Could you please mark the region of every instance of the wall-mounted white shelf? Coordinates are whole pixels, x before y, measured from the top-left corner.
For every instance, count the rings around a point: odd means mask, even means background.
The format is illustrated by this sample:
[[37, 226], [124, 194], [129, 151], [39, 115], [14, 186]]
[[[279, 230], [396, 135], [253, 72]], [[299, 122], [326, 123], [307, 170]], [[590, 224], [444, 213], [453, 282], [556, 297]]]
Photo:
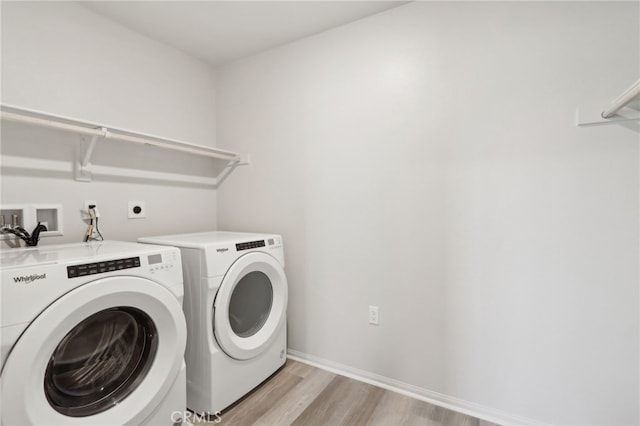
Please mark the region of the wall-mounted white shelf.
[[576, 124], [579, 126], [587, 126], [609, 124], [619, 122], [640, 120], [640, 80], [626, 90], [605, 108], [597, 105], [589, 105], [577, 109], [576, 114]]
[[[79, 145], [72, 167], [75, 173], [75, 179], [79, 181], [91, 181], [93, 175], [99, 175], [164, 180], [177, 182], [194, 183], [216, 187], [223, 182], [237, 166], [242, 165], [240, 157], [237, 153], [220, 149], [185, 142], [79, 120], [67, 117], [19, 107], [10, 105], [0, 105], [0, 115], [3, 120], [10, 121], [45, 127], [84, 135], [91, 137]], [[96, 144], [105, 142], [111, 139], [139, 145], [147, 145], [212, 159], [217, 162], [222, 162], [225, 166], [221, 172], [215, 178], [160, 172], [96, 165], [91, 162]], [[14, 158], [10, 156], [3, 156], [2, 161], [4, 165], [17, 167], [34, 168], [51, 166], [46, 160], [36, 161], [27, 166], [20, 158]], [[67, 167], [59, 165], [53, 167], [59, 171], [68, 171]]]

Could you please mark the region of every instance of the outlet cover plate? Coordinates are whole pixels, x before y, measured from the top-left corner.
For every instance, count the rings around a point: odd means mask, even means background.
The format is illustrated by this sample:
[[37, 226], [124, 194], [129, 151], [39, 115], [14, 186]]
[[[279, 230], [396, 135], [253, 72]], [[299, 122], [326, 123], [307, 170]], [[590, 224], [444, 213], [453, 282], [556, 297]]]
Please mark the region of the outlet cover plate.
[[369, 308], [369, 321], [368, 319], [369, 324], [375, 325], [379, 325], [379, 307], [370, 305]]
[[146, 205], [145, 201], [128, 201], [128, 219], [141, 219], [146, 217]]
[[93, 200], [84, 200], [83, 207], [81, 211], [81, 219], [86, 220], [90, 219], [90, 217], [88, 213], [89, 205], [96, 205], [97, 207], [97, 201]]

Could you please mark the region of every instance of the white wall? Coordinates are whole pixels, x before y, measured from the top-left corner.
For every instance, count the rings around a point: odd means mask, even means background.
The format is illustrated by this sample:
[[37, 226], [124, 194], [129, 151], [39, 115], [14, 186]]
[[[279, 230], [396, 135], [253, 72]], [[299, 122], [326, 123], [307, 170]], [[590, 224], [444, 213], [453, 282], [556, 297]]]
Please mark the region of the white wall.
[[[213, 71], [208, 65], [174, 49], [151, 40], [114, 23], [73, 2], [2, 2], [2, 103], [204, 145], [215, 146], [215, 84]], [[97, 178], [91, 183], [75, 182], [70, 173], [31, 172], [2, 165], [2, 203], [62, 203], [64, 210], [64, 237], [43, 238], [42, 244], [81, 241], [86, 225], [79, 219], [84, 200], [96, 200], [102, 216], [101, 230], [105, 238], [131, 240], [143, 235], [211, 229], [215, 229], [216, 190], [192, 185], [178, 185], [154, 181]], [[75, 158], [75, 146], [80, 140], [79, 136], [2, 122], [2, 154], [24, 157], [25, 163], [33, 162], [33, 158], [55, 160], [68, 164]], [[163, 153], [148, 147], [132, 147], [116, 142], [100, 143], [92, 159], [95, 164], [135, 167], [178, 173], [206, 174], [213, 164], [188, 156]], [[146, 200], [148, 218], [141, 220], [127, 220], [127, 200]]]
[[[579, 129], [573, 122], [576, 106], [609, 101], [636, 80], [639, 73], [639, 3], [477, 2], [416, 2], [217, 69], [217, 132], [226, 147], [251, 155], [252, 165], [235, 173], [219, 191], [218, 229], [275, 232], [284, 235], [290, 289], [289, 348], [312, 358], [369, 372], [450, 397], [507, 421], [520, 416], [542, 422], [571, 425], [639, 424], [639, 235], [638, 127], [617, 125]], [[367, 325], [367, 306], [380, 306], [380, 326]]]

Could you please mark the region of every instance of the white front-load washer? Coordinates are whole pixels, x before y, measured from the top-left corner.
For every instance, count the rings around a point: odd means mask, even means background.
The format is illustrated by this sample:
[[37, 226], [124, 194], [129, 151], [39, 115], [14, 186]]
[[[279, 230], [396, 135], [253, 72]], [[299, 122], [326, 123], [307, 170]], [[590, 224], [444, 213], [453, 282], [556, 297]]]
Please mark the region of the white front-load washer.
[[187, 407], [197, 413], [217, 414], [242, 397], [270, 376], [286, 362], [286, 314], [288, 294], [287, 281], [284, 271], [284, 255], [281, 235], [223, 232], [197, 233], [140, 238], [139, 242], [177, 246], [181, 249], [185, 284], [185, 315], [187, 320], [188, 338], [185, 358], [187, 363]]
[[7, 250], [0, 251], [1, 271], [1, 364], [0, 381], [1, 421], [2, 425], [171, 425], [180, 421], [186, 410], [186, 373], [184, 359], [186, 340], [186, 324], [182, 310], [183, 287], [180, 252], [175, 248], [130, 243], [105, 241]]

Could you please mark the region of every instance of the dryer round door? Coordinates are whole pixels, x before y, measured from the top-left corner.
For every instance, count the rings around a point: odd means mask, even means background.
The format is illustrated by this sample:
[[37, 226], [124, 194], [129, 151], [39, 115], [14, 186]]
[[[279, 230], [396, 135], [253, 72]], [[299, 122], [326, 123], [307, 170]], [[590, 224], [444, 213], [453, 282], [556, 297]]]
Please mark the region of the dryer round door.
[[260, 252], [251, 252], [241, 257], [233, 263], [223, 278], [214, 302], [213, 327], [215, 338], [222, 350], [229, 356], [235, 359], [242, 360], [253, 358], [262, 352], [271, 344], [286, 321], [286, 313], [288, 292], [286, 276], [280, 263], [270, 255]]
[[83, 285], [58, 298], [32, 322], [14, 345], [5, 363], [2, 374], [2, 421], [7, 424], [139, 424], [152, 413], [170, 390], [181, 368], [186, 341], [186, 325], [180, 304], [172, 293], [153, 281], [137, 277], [120, 276], [100, 279]]

